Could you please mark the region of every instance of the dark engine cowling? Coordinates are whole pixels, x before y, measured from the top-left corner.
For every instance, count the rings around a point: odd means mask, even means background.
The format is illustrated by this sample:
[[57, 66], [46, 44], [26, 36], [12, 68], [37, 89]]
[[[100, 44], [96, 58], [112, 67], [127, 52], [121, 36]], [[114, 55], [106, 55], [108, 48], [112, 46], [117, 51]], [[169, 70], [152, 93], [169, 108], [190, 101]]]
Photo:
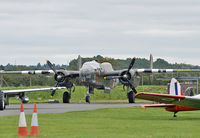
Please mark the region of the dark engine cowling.
[[57, 86], [65, 87], [70, 88], [74, 86], [73, 82], [70, 81], [70, 78], [74, 76], [70, 76], [65, 73], [63, 72], [65, 71], [59, 71], [54, 75], [54, 79], [56, 82]]
[[132, 77], [130, 76], [132, 76], [130, 72], [127, 73], [127, 71], [124, 71], [120, 74], [121, 78], [119, 79], [121, 83], [127, 86], [129, 85], [128, 81], [124, 78], [127, 78], [129, 80], [131, 80]]
[[28, 103], [29, 102], [29, 98], [26, 96], [25, 96], [21, 98], [22, 103]]
[[65, 74], [62, 72], [57, 72], [54, 76], [55, 81], [61, 83], [59, 82], [64, 82], [65, 80]]

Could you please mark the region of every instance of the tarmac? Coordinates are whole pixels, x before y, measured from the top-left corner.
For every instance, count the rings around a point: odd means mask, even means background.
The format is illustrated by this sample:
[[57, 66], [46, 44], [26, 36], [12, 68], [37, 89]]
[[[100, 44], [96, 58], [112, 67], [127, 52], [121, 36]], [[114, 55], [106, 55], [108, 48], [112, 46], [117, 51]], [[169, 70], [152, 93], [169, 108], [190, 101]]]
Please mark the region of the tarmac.
[[[37, 112], [40, 113], [61, 113], [73, 111], [74, 111], [93, 110], [103, 108], [110, 108], [127, 107], [135, 107], [139, 106], [145, 103], [136, 103], [132, 104], [120, 103], [104, 103], [98, 104], [100, 103], [90, 104], [82, 104], [72, 103], [68, 104], [58, 103], [45, 103], [43, 104], [37, 104]], [[6, 109], [2, 111], [0, 111], [0, 116], [6, 116], [15, 115], [19, 115], [20, 111], [20, 104], [12, 104], [8, 106], [6, 106]], [[24, 104], [24, 108], [25, 114], [32, 114], [33, 112], [34, 104]]]

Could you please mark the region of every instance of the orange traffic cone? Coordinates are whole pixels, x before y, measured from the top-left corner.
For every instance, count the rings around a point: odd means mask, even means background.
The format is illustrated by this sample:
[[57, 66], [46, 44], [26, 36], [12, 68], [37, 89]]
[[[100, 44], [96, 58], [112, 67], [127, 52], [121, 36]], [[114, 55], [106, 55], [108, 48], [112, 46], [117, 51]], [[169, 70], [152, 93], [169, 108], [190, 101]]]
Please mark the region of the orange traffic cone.
[[27, 126], [26, 121], [24, 110], [23, 104], [21, 104], [20, 116], [19, 121], [18, 136], [28, 136]]
[[38, 121], [37, 112], [37, 108], [35, 103], [34, 107], [34, 111], [32, 117], [31, 127], [30, 131], [30, 135], [39, 135]]

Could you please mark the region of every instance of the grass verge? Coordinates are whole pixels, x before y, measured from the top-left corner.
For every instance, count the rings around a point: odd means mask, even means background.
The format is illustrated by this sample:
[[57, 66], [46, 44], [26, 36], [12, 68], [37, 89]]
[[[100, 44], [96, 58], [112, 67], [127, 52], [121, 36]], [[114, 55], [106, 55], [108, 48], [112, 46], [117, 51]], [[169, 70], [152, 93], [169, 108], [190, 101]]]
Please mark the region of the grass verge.
[[[107, 137], [112, 138], [121, 138], [128, 137], [132, 138], [136, 137], [149, 138], [172, 138], [182, 138], [199, 137], [199, 124], [200, 122], [199, 111], [183, 112], [178, 113], [178, 118], [173, 118], [173, 113], [167, 112], [162, 109], [149, 109], [145, 110], [138, 107], [132, 107], [130, 108], [121, 108], [101, 109], [90, 111], [76, 111], [64, 113], [56, 114], [38, 114], [40, 134], [37, 138], [44, 137], [53, 138], [57, 137], [84, 138], [103, 138]], [[0, 117], [0, 137], [4, 138], [17, 137], [18, 126], [18, 122], [19, 116], [8, 116], [4, 117]], [[30, 129], [31, 115], [26, 115], [27, 123]]]

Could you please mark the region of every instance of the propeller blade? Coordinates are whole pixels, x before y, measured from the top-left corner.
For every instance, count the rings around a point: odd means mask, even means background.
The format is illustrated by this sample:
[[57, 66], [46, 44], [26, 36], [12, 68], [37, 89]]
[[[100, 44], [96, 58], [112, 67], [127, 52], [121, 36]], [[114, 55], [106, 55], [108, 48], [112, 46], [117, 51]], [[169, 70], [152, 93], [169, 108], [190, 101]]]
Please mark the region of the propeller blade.
[[52, 63], [48, 60], [46, 60], [47, 63], [51, 70], [52, 69], [53, 70], [56, 75], [56, 71]]
[[51, 97], [53, 97], [56, 91], [57, 90], [53, 90], [51, 94]]
[[[56, 91], [57, 90], [53, 90], [51, 94], [51, 97], [53, 97]], [[56, 83], [55, 87], [58, 87], [58, 83]]]
[[118, 79], [123, 77], [121, 76], [108, 76], [104, 77], [105, 80]]
[[125, 78], [129, 84], [130, 88], [132, 89], [134, 93], [138, 93], [137, 92], [134, 86], [131, 81], [126, 78]]
[[128, 68], [127, 74], [133, 66], [135, 62], [136, 58], [137, 57], [134, 57], [131, 62]]

